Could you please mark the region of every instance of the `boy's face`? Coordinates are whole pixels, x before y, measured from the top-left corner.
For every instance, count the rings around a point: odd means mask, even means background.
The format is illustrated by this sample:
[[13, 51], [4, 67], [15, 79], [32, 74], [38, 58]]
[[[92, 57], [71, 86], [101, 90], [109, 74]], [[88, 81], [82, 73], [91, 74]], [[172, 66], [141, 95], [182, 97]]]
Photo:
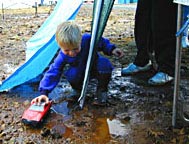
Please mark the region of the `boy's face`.
[[80, 45], [76, 46], [68, 45], [62, 43], [60, 44], [59, 45], [61, 49], [64, 54], [70, 56], [70, 57], [74, 57], [77, 56], [77, 55], [80, 51], [81, 50], [81, 46]]

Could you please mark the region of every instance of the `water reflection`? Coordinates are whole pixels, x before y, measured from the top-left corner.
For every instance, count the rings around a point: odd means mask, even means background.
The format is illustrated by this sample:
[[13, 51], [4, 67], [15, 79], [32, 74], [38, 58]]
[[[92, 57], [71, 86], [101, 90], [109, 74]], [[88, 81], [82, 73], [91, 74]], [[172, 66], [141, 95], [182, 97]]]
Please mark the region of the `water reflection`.
[[110, 134], [116, 136], [116, 137], [119, 136], [125, 136], [129, 134], [130, 128], [124, 124], [123, 123], [122, 124], [120, 120], [116, 119], [112, 119], [112, 120], [108, 118], [107, 121], [109, 132]]
[[[112, 118], [108, 113], [102, 113], [98, 108], [88, 107], [86, 106], [83, 110], [79, 111], [72, 111], [73, 108], [70, 107], [75, 104], [71, 104], [65, 100], [66, 95], [68, 92], [63, 93], [63, 95], [60, 95], [59, 87], [52, 92], [49, 96], [52, 100], [57, 100], [57, 103], [54, 103], [51, 108], [50, 114], [45, 118], [45, 122], [41, 126], [40, 128], [34, 128], [28, 127], [25, 129], [27, 133], [31, 134], [35, 134], [45, 136], [51, 136], [55, 138], [59, 138], [61, 137], [73, 139], [78, 139], [75, 137], [79, 136], [82, 137], [81, 142], [85, 141], [95, 143], [108, 143], [116, 137], [123, 137], [127, 136], [130, 131], [129, 125], [122, 123], [122, 121], [117, 118], [117, 119]], [[21, 99], [25, 98], [30, 99], [39, 95], [37, 84], [32, 85], [28, 84], [22, 85], [11, 90], [9, 94], [20, 96]], [[75, 125], [78, 123], [81, 123], [85, 121], [85, 125], [79, 126]]]
[[51, 108], [56, 114], [59, 114], [65, 116], [69, 115], [69, 113], [68, 102], [64, 101], [66, 102], [63, 102], [59, 104], [53, 104]]
[[91, 141], [98, 142], [96, 143], [101, 142], [103, 141], [105, 143], [110, 141], [111, 137], [111, 134], [110, 136], [108, 125], [106, 119], [108, 118], [97, 118], [95, 123], [94, 124], [95, 127], [94, 136], [93, 138], [95, 138]]
[[114, 119], [103, 117], [105, 118], [97, 118], [94, 125], [96, 126], [96, 128], [94, 132], [94, 136], [92, 141], [97, 142], [108, 142], [110, 141], [112, 137], [123, 137], [128, 135], [130, 131], [130, 127], [129, 127], [125, 124], [123, 124], [120, 120], [116, 119]]

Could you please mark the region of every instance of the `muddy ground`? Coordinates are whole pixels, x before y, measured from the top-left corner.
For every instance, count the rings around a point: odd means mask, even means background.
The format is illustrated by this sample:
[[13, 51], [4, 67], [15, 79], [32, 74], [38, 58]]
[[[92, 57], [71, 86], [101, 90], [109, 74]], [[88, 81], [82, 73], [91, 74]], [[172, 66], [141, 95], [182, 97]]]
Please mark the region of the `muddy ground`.
[[[93, 144], [150, 144], [154, 143], [159, 144], [185, 144], [189, 143], [189, 127], [180, 120], [178, 121], [177, 127], [172, 128], [172, 111], [174, 84], [173, 82], [161, 87], [152, 87], [147, 84], [147, 80], [156, 72], [153, 69], [146, 73], [142, 73], [135, 76], [120, 76], [120, 68], [124, 67], [128, 64], [133, 61], [136, 50], [133, 31], [134, 27], [134, 22], [135, 4], [117, 6], [113, 9], [103, 35], [107, 37], [126, 53], [122, 59], [110, 58], [115, 67], [109, 87], [108, 95], [110, 99], [106, 107], [99, 107], [91, 105], [92, 100], [95, 92], [95, 81], [90, 83], [87, 94], [87, 98], [83, 110], [75, 109], [76, 103], [64, 101], [57, 104], [53, 105], [52, 109], [41, 126], [34, 128], [24, 125], [21, 121], [21, 117], [25, 109], [29, 106], [30, 100], [38, 94], [37, 90], [37, 86], [33, 86], [31, 91], [27, 91], [28, 85], [21, 86], [14, 89], [9, 92], [0, 93], [0, 143], [33, 144], [46, 144], [74, 143], [78, 144], [82, 143]], [[38, 15], [36, 17], [34, 9], [20, 10], [6, 10], [4, 21], [1, 16], [0, 31], [0, 82], [6, 78], [18, 67], [24, 63], [25, 59], [25, 43], [37, 30], [52, 11], [52, 7], [40, 7]], [[188, 64], [189, 53], [188, 49], [183, 49], [182, 58], [180, 90], [180, 96], [188, 96], [188, 80], [189, 62]], [[84, 4], [75, 20], [81, 25], [83, 32], [90, 32], [92, 4]], [[187, 106], [183, 108], [187, 110]]]

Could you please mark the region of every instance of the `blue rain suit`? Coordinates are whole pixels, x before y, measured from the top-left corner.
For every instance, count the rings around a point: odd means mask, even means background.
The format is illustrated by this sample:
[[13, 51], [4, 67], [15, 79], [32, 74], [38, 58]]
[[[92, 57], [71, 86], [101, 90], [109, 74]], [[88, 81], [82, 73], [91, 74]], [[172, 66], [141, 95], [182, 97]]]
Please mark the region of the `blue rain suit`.
[[[63, 74], [75, 90], [76, 89], [81, 89], [82, 87], [88, 56], [90, 45], [91, 34], [85, 34], [82, 36], [81, 45], [81, 50], [77, 56], [76, 57], [72, 57], [65, 55], [61, 50], [59, 53], [52, 64], [50, 66], [48, 70], [44, 75], [44, 76], [40, 82], [39, 91], [43, 94], [48, 95], [56, 86], [60, 80], [60, 79], [62, 75]], [[111, 76], [112, 71], [113, 67], [109, 60], [101, 55], [97, 52], [94, 59], [92, 68], [91, 69], [91, 77], [89, 78], [101, 78], [103, 77], [98, 75], [102, 75], [107, 74]], [[98, 45], [98, 51], [102, 51], [105, 55], [111, 56], [113, 49], [117, 48], [116, 47], [115, 45], [111, 43], [108, 39], [102, 37], [99, 42]]]

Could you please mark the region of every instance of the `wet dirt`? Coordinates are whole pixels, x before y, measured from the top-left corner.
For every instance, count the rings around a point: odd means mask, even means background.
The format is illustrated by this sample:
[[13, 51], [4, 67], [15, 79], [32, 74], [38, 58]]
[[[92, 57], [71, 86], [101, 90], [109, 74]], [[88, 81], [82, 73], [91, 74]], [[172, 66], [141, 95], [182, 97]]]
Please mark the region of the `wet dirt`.
[[[148, 85], [147, 80], [156, 72], [152, 69], [147, 72], [132, 76], [120, 76], [120, 69], [133, 61], [136, 51], [136, 47], [133, 36], [134, 22], [135, 4], [118, 6], [113, 9], [103, 35], [107, 37], [126, 53], [122, 59], [111, 57], [110, 58], [115, 68], [112, 75], [112, 79], [109, 85], [108, 97], [109, 97], [107, 106], [99, 107], [91, 105], [95, 91], [95, 81], [91, 81], [88, 88], [86, 101], [83, 109], [81, 110], [76, 107], [79, 103], [63, 101], [53, 105], [51, 110], [40, 126], [36, 128], [24, 125], [21, 121], [21, 117], [25, 109], [29, 106], [31, 99], [39, 94], [37, 90], [37, 85], [26, 84], [18, 87], [8, 92], [0, 93], [0, 143], [6, 143], [10, 144], [16, 143], [20, 144], [25, 143], [31, 144], [35, 143], [48, 144], [55, 143], [53, 144], [73, 143], [80, 144], [84, 143], [95, 144], [150, 144], [154, 143], [159, 144], [187, 144], [189, 141], [189, 127], [182, 122], [175, 128], [172, 127], [172, 108], [173, 102], [174, 82], [168, 84], [164, 86], [153, 87]], [[0, 54], [0, 80], [2, 81], [12, 73], [16, 67], [20, 66], [25, 61], [25, 42], [35, 33], [42, 23], [48, 16], [50, 8], [45, 8], [45, 12], [39, 13], [37, 17], [30, 11], [20, 13], [7, 10], [6, 20], [1, 20], [0, 27]], [[189, 96], [188, 92], [189, 76], [189, 62], [188, 64], [189, 53], [188, 49], [183, 49], [182, 58], [180, 90], [180, 95], [185, 96]], [[83, 32], [90, 32], [90, 27], [92, 11], [92, 5], [83, 5], [76, 19], [81, 26]]]

